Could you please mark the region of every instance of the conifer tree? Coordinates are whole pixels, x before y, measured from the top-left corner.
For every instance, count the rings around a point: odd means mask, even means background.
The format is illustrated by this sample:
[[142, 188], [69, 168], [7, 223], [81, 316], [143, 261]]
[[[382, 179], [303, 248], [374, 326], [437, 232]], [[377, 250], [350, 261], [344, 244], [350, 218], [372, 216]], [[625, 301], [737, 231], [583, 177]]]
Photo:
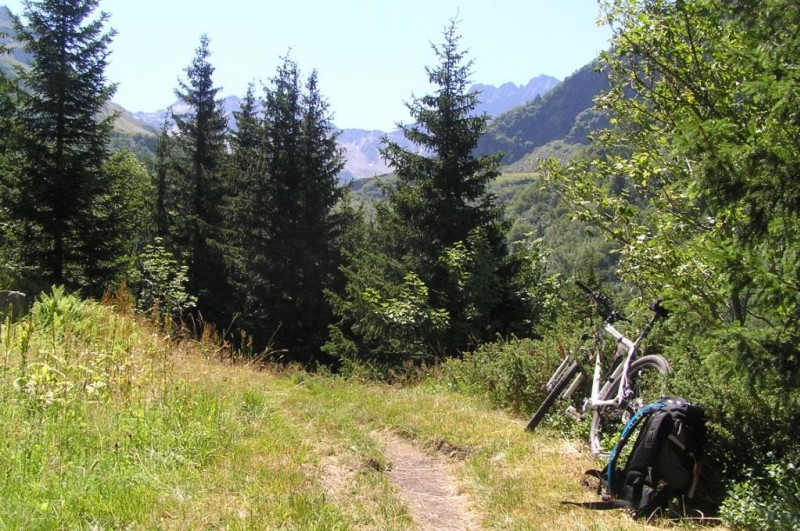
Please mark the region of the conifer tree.
[[268, 228], [267, 209], [270, 203], [267, 187], [264, 127], [260, 112], [261, 103], [255, 96], [254, 85], [250, 84], [239, 110], [234, 112], [236, 127], [230, 138], [231, 156], [229, 160], [228, 191], [226, 195], [226, 236], [232, 247], [226, 255], [226, 266], [231, 285], [235, 293], [236, 307], [231, 311], [241, 313], [237, 320], [238, 326], [253, 335], [260, 336], [260, 331], [266, 321], [265, 301], [266, 297], [264, 272], [270, 252], [266, 247]]
[[[19, 253], [19, 246], [16, 241], [16, 232], [10, 206], [16, 202], [15, 191], [15, 170], [18, 166], [16, 160], [16, 151], [13, 147], [12, 142], [13, 135], [11, 133], [13, 126], [12, 116], [14, 109], [12, 94], [12, 84], [0, 70], [0, 286], [7, 287], [11, 286], [19, 272], [16, 258]], [[0, 54], [6, 53], [6, 49], [0, 44]]]
[[209, 37], [202, 35], [193, 62], [185, 69], [187, 81], [180, 81], [175, 93], [180, 102], [189, 107], [185, 114], [172, 114], [177, 130], [175, 146], [176, 176], [176, 202], [175, 209], [178, 213], [172, 230], [177, 252], [189, 266], [189, 292], [198, 297], [198, 308], [205, 318], [212, 323], [226, 318], [222, 309], [227, 289], [222, 254], [221, 215], [224, 193], [223, 173], [226, 154], [225, 147], [227, 127], [221, 101], [216, 98], [220, 89], [213, 85], [214, 68], [210, 62]]
[[506, 253], [502, 246], [505, 228], [501, 222], [501, 211], [494, 203], [494, 199], [487, 189], [488, 184], [499, 175], [500, 155], [474, 157], [473, 152], [486, 127], [488, 116], [473, 113], [479, 102], [477, 92], [469, 90], [472, 63], [458, 46], [460, 36], [456, 34], [456, 24], [454, 20], [444, 33], [444, 43], [432, 46], [440, 64], [425, 68], [430, 82], [437, 87], [435, 93], [414, 100], [407, 105], [414, 124], [402, 127], [403, 135], [419, 149], [407, 149], [387, 139], [382, 152], [399, 179], [396, 187], [389, 192], [389, 203], [398, 223], [402, 226], [402, 241], [398, 242], [398, 253], [412, 253], [420, 258], [418, 266], [433, 273], [443, 249], [466, 239], [475, 228], [486, 228], [490, 240], [500, 255]]
[[107, 199], [112, 192], [112, 177], [103, 172], [114, 114], [99, 118], [117, 87], [107, 82], [105, 72], [113, 30], [103, 30], [109, 15], [101, 12], [97, 18], [91, 18], [98, 5], [98, 0], [51, 0], [25, 3], [26, 26], [15, 18], [15, 30], [20, 41], [34, 59], [29, 72], [19, 71], [21, 88], [16, 94], [18, 113], [16, 117], [19, 144], [24, 154], [11, 215], [21, 223], [23, 259], [33, 275], [46, 283], [65, 284], [73, 288], [88, 286], [90, 292], [98, 292], [120, 272], [121, 260], [117, 243], [119, 219]]
[[[417, 274], [430, 291], [430, 302], [434, 307], [446, 310], [450, 318], [444, 346], [447, 350], [467, 348], [470, 339], [505, 331], [507, 324], [497, 322], [493, 315], [505, 301], [505, 286], [510, 280], [511, 271], [506, 263], [507, 249], [505, 243], [506, 224], [502, 221], [502, 211], [487, 188], [489, 183], [499, 175], [500, 154], [476, 157], [473, 153], [486, 128], [488, 117], [474, 112], [479, 102], [477, 92], [469, 90], [472, 63], [460, 48], [455, 20], [444, 31], [442, 44], [431, 45], [440, 64], [426, 68], [429, 80], [436, 88], [435, 92], [414, 100], [407, 105], [414, 123], [402, 128], [405, 137], [417, 147], [413, 151], [387, 140], [382, 152], [397, 176], [397, 185], [389, 191], [387, 204], [380, 210], [382, 229], [388, 236], [388, 252]], [[464, 283], [467, 276], [481, 281], [468, 286]], [[463, 270], [468, 261], [473, 271]]]
[[336, 143], [326, 104], [318, 92], [316, 74], [312, 74], [304, 92], [296, 63], [285, 57], [266, 95], [264, 114], [266, 167], [264, 173], [266, 188], [262, 196], [266, 200], [264, 226], [266, 230], [263, 248], [268, 254], [258, 267], [249, 267], [265, 279], [265, 294], [260, 303], [265, 321], [261, 327], [262, 332], [275, 333], [276, 346], [287, 349], [295, 359], [309, 360], [317, 356], [330, 318], [323, 292], [328, 286], [336, 270], [333, 209], [339, 198], [336, 177], [342, 167], [342, 155]]
[[509, 256], [505, 240], [507, 225], [487, 186], [498, 174], [500, 155], [476, 157], [473, 152], [486, 127], [487, 117], [474, 114], [479, 95], [468, 90], [471, 64], [459, 47], [455, 20], [444, 31], [444, 43], [432, 46], [440, 64], [426, 69], [430, 82], [437, 87], [434, 93], [414, 100], [408, 105], [414, 124], [402, 127], [405, 137], [416, 145], [412, 151], [386, 139], [382, 152], [397, 176], [397, 184], [387, 187], [387, 200], [378, 206], [375, 227], [362, 226], [356, 235], [357, 248], [348, 252], [349, 264], [344, 270], [347, 282], [344, 290], [329, 297], [338, 321], [332, 325], [325, 351], [341, 359], [345, 366], [367, 360], [374, 366], [397, 366], [408, 360], [430, 360], [445, 355], [455, 355], [499, 334], [533, 335], [533, 325], [541, 316], [529, 280], [542, 278], [541, 262], [530, 252]]
[[155, 228], [156, 236], [163, 240], [168, 237], [171, 223], [169, 217], [168, 207], [170, 195], [169, 190], [170, 183], [171, 143], [171, 137], [169, 131], [171, 123], [169, 117], [170, 111], [161, 128], [156, 146], [155, 171]]

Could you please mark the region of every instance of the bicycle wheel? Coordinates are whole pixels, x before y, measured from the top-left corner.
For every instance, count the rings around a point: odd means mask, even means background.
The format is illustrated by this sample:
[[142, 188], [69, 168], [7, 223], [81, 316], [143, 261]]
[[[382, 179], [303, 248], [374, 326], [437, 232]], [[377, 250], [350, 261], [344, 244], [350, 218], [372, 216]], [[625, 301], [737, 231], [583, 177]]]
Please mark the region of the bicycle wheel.
[[[646, 405], [655, 401], [665, 394], [668, 374], [670, 373], [670, 367], [666, 359], [658, 355], [648, 355], [635, 360], [629, 367], [628, 385], [631, 394], [624, 403], [622, 407], [612, 406], [601, 406], [594, 409], [590, 433], [591, 452], [596, 455], [610, 452], [624, 424], [628, 422], [634, 413]], [[599, 400], [610, 400], [616, 396], [622, 375], [620, 374], [605, 384], [599, 394]]]
[[552, 388], [545, 399], [526, 425], [526, 430], [530, 431], [534, 431], [554, 404], [557, 399], [580, 370], [579, 364], [574, 362], [569, 367], [563, 376]]

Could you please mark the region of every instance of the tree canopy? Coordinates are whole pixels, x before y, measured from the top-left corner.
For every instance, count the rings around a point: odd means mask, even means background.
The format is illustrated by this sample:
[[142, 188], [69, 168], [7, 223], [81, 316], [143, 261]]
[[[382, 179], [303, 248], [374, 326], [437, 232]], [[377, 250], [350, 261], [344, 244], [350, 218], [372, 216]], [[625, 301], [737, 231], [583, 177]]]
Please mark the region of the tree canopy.
[[[619, 0], [605, 3], [605, 13], [614, 31], [613, 49], [602, 58], [611, 78], [611, 89], [597, 103], [612, 114], [615, 127], [600, 136], [601, 156], [567, 165], [551, 164], [550, 178], [581, 218], [602, 228], [620, 251], [622, 278], [646, 292], [668, 297], [679, 311], [672, 347], [687, 389], [707, 403], [713, 417], [733, 433], [720, 442], [731, 462], [748, 461], [748, 455], [771, 453], [797, 459], [800, 449], [789, 434], [800, 427], [800, 327], [800, 290], [798, 174], [800, 120], [797, 114], [800, 6], [784, 0], [720, 2], [716, 1]], [[740, 422], [746, 411], [760, 422]]]

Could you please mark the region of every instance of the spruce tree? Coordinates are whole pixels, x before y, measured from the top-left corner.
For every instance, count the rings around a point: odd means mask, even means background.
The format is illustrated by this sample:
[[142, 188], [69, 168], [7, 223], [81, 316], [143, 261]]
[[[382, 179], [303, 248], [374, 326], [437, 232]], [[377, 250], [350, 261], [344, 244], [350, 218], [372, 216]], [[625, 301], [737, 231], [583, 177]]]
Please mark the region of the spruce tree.
[[[379, 211], [382, 231], [386, 233], [388, 253], [405, 264], [429, 289], [431, 306], [447, 310], [450, 325], [441, 344], [447, 351], [467, 348], [473, 339], [489, 338], [492, 334], [506, 332], [511, 324], [498, 321], [502, 306], [512, 304], [507, 287], [514, 269], [506, 260], [508, 253], [505, 242], [506, 224], [492, 194], [488, 190], [488, 184], [499, 175], [500, 154], [476, 157], [473, 153], [486, 128], [488, 117], [474, 113], [479, 101], [477, 92], [469, 90], [472, 63], [459, 47], [460, 36], [456, 32], [456, 22], [452, 21], [443, 34], [444, 42], [431, 46], [440, 64], [426, 68], [429, 80], [436, 88], [434, 93], [415, 99], [407, 105], [414, 124], [402, 127], [404, 137], [416, 146], [412, 150], [387, 140], [382, 151], [397, 177], [397, 184], [389, 190], [387, 204]], [[502, 319], [521, 319], [506, 314]]]
[[20, 70], [20, 89], [17, 93], [18, 112], [16, 118], [19, 144], [24, 154], [14, 204], [10, 205], [13, 217], [21, 223], [23, 260], [33, 276], [46, 283], [64, 284], [72, 288], [88, 286], [90, 292], [98, 292], [120, 272], [121, 262], [117, 242], [119, 219], [107, 200], [112, 192], [112, 177], [103, 173], [103, 165], [108, 157], [107, 145], [115, 115], [99, 118], [117, 87], [107, 82], [105, 72], [113, 30], [103, 30], [109, 15], [101, 12], [97, 18], [91, 18], [98, 5], [98, 0], [49, 0], [25, 3], [26, 26], [17, 18], [14, 23], [18, 38], [33, 57], [31, 69], [27, 72]]
[[189, 266], [189, 292], [198, 298], [198, 308], [205, 318], [213, 323], [227, 318], [223, 310], [227, 291], [223, 259], [223, 247], [220, 229], [222, 221], [221, 214], [224, 194], [223, 171], [225, 166], [227, 125], [221, 102], [217, 97], [220, 89], [213, 84], [214, 68], [209, 61], [210, 53], [208, 36], [202, 35], [193, 62], [185, 69], [187, 81], [180, 81], [175, 93], [181, 103], [189, 107], [185, 113], [172, 115], [177, 130], [174, 155], [176, 164], [175, 209], [178, 213], [172, 231], [177, 253]]
[[230, 138], [231, 155], [228, 166], [228, 191], [226, 195], [226, 207], [225, 224], [226, 236], [232, 247], [226, 255], [226, 266], [237, 307], [231, 310], [241, 312], [237, 320], [237, 326], [258, 337], [266, 335], [260, 332], [266, 326], [268, 310], [266, 280], [263, 275], [270, 253], [267, 247], [268, 221], [267, 210], [271, 202], [267, 189], [265, 142], [263, 121], [260, 115], [261, 102], [256, 98], [253, 84], [250, 84], [239, 110], [234, 112], [236, 127]]
[[[12, 142], [12, 137], [14, 104], [12, 93], [12, 84], [0, 70], [0, 286], [4, 289], [12, 285], [19, 273], [18, 258], [20, 245], [16, 241], [15, 223], [9, 207], [17, 202], [15, 179], [16, 169], [19, 165], [16, 160], [17, 154]], [[6, 53], [6, 49], [0, 44], [0, 54]]]
[[308, 79], [303, 96], [303, 116], [301, 126], [302, 143], [301, 148], [301, 184], [303, 196], [298, 237], [303, 243], [297, 264], [297, 274], [304, 287], [297, 304], [300, 318], [295, 335], [300, 340], [294, 344], [316, 353], [327, 337], [327, 327], [333, 318], [323, 292], [333, 286], [338, 276], [338, 269], [341, 262], [338, 243], [347, 224], [347, 214], [336, 210], [344, 193], [339, 185], [338, 176], [344, 166], [342, 152], [336, 141], [338, 134], [333, 129], [327, 103], [319, 92], [317, 71], [313, 71]]
[[432, 46], [440, 64], [425, 68], [430, 82], [437, 87], [435, 93], [414, 100], [407, 105], [414, 124], [401, 127], [405, 138], [415, 145], [415, 149], [407, 149], [395, 142], [386, 140], [382, 152], [398, 179], [397, 186], [389, 191], [389, 204], [403, 233], [397, 251], [418, 256], [420, 267], [432, 273], [443, 250], [458, 242], [464, 242], [475, 229], [484, 228], [500, 256], [506, 251], [502, 247], [505, 227], [501, 222], [501, 214], [486, 186], [499, 175], [500, 155], [476, 157], [472, 154], [486, 128], [488, 116], [474, 114], [479, 101], [477, 92], [469, 90], [472, 63], [458, 46], [460, 36], [456, 34], [456, 24], [454, 20], [444, 32], [444, 43]]
[[171, 138], [169, 130], [171, 123], [169, 118], [170, 110], [162, 125], [156, 146], [156, 155], [154, 167], [155, 173], [155, 228], [156, 236], [162, 239], [168, 238], [171, 224], [168, 207], [170, 196], [170, 192], [169, 188], [171, 181], [170, 177], [171, 155]]
[[293, 358], [308, 361], [318, 356], [330, 317], [324, 294], [337, 268], [333, 238], [336, 221], [333, 210], [339, 198], [336, 177], [342, 167], [342, 155], [336, 143], [326, 104], [318, 92], [316, 74], [312, 74], [304, 92], [297, 64], [285, 57], [266, 95], [264, 114], [266, 187], [262, 198], [268, 200], [266, 207], [264, 251], [268, 253], [258, 268], [253, 268], [265, 281], [265, 293], [261, 305], [264, 315], [261, 333], [274, 334], [275, 346], [288, 350]]
[[487, 116], [475, 114], [479, 94], [469, 90], [471, 63], [459, 48], [455, 21], [444, 31], [444, 43], [432, 46], [440, 64], [425, 70], [436, 92], [414, 100], [408, 105], [414, 124], [401, 127], [406, 138], [415, 145], [411, 150], [387, 140], [382, 151], [397, 176], [396, 184], [386, 186], [387, 199], [377, 205], [374, 225], [358, 225], [347, 250], [348, 264], [343, 270], [347, 285], [329, 298], [338, 321], [331, 326], [325, 351], [341, 359], [345, 368], [368, 361], [370, 367], [395, 369], [408, 361], [429, 361], [455, 355], [502, 335], [532, 336], [543, 313], [540, 299], [549, 292], [541, 286], [531, 286], [543, 278], [542, 263], [534, 249], [509, 255], [506, 243], [507, 225], [487, 186], [498, 174], [500, 155], [474, 156], [476, 145], [486, 128]]

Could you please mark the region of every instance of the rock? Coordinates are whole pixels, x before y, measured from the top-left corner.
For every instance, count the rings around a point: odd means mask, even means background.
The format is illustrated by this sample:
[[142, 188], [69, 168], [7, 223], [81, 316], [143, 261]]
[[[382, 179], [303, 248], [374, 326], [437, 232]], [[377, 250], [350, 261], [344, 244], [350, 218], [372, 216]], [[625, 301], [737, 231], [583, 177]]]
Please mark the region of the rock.
[[12, 320], [19, 318], [25, 314], [27, 310], [26, 296], [23, 292], [4, 290], [0, 290], [0, 321], [4, 321], [9, 314]]

